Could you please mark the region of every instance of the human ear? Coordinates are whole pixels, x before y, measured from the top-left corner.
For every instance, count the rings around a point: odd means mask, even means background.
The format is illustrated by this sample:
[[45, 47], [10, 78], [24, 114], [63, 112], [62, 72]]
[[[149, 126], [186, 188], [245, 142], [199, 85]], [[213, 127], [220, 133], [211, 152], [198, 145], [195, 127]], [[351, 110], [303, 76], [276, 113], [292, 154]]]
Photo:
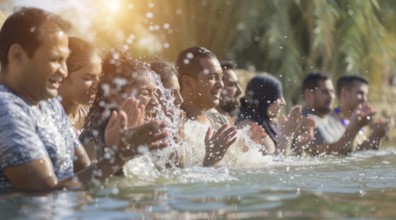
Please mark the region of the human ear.
[[193, 80], [191, 76], [184, 75], [183, 77], [182, 75], [182, 82], [183, 88], [191, 88], [193, 84], [192, 80]]
[[13, 63], [14, 63], [17, 65], [21, 65], [23, 62], [24, 56], [26, 56], [27, 55], [25, 51], [20, 44], [12, 44], [10, 48], [8, 54], [8, 60], [10, 64]]
[[312, 100], [313, 93], [314, 92], [309, 89], [305, 89], [303, 93], [303, 98], [306, 103], [308, 101], [309, 103], [309, 100]]

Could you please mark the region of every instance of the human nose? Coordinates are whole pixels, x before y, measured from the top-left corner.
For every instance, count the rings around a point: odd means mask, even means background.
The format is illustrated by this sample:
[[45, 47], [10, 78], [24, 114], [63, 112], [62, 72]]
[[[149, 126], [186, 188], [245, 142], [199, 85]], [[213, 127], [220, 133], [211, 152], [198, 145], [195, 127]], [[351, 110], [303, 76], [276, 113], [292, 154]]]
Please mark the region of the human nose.
[[364, 96], [363, 94], [362, 101], [363, 103], [368, 101], [368, 98], [366, 94]]
[[61, 62], [61, 63], [59, 67], [58, 71], [65, 79], [68, 75], [68, 70], [67, 65], [65, 61]]
[[180, 93], [179, 91], [175, 91], [174, 95], [175, 97], [175, 105], [180, 105], [184, 102], [183, 98]]
[[92, 87], [93, 89], [97, 89], [97, 87], [99, 83], [99, 77], [95, 77], [92, 82], [91, 88]]
[[236, 97], [239, 97], [242, 93], [242, 89], [239, 83], [238, 82], [237, 87]]
[[223, 87], [224, 89], [224, 84], [221, 78], [219, 78], [216, 82], [216, 86], [217, 86], [222, 89]]
[[148, 101], [152, 104], [150, 105], [159, 105], [159, 101], [157, 96], [156, 93], [157, 92], [153, 92], [150, 97], [150, 101]]

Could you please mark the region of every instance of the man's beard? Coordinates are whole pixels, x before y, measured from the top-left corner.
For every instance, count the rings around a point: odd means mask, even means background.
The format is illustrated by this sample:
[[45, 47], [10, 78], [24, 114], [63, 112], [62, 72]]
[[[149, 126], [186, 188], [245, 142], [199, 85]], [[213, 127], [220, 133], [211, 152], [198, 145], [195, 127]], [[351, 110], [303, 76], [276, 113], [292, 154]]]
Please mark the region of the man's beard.
[[239, 108], [239, 106], [240, 104], [238, 100], [229, 100], [227, 101], [220, 101], [219, 107], [224, 111], [228, 113], [230, 113], [234, 111]]
[[322, 115], [326, 115], [330, 113], [332, 109], [330, 108], [332, 107], [326, 107], [328, 106], [324, 107], [317, 108], [317, 114]]

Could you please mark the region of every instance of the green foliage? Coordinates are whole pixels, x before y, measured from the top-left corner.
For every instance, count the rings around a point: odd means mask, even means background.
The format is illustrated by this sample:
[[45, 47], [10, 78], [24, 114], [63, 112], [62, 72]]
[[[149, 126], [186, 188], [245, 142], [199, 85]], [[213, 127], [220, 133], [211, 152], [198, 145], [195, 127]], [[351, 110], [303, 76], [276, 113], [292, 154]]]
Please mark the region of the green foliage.
[[[88, 32], [93, 33], [97, 45], [106, 49], [113, 47], [123, 47], [130, 50], [134, 56], [146, 59], [162, 59], [173, 62], [180, 51], [191, 46], [204, 46], [215, 52], [220, 59], [233, 59], [238, 63], [240, 68], [262, 72], [269, 72], [279, 77], [284, 83], [286, 99], [295, 103], [300, 97], [299, 88], [302, 78], [311, 70], [321, 70], [332, 73], [333, 79], [344, 74], [359, 74], [371, 79], [372, 88], [380, 87], [384, 77], [393, 74], [396, 57], [395, 37], [396, 27], [395, 1], [389, 0], [378, 1], [374, 0], [219, 0], [174, 0], [170, 1], [158, 0], [115, 0], [113, 1], [104, 1], [88, 5], [95, 15], [91, 29], [79, 34], [85, 36]], [[107, 4], [116, 2], [121, 5], [120, 10], [111, 13]], [[0, 5], [3, 10], [11, 1], [5, 0]], [[63, 12], [70, 19], [76, 16], [71, 12]]]

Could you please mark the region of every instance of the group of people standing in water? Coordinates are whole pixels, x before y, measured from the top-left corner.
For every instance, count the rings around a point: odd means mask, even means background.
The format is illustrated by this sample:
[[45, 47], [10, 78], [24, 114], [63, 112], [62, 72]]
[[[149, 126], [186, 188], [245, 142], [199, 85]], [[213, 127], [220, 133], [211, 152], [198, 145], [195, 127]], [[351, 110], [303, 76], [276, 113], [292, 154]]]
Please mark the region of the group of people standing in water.
[[[95, 47], [82, 39], [70, 36], [71, 25], [59, 16], [37, 8], [24, 7], [18, 10], [7, 18], [0, 31], [0, 189], [9, 190], [43, 191], [86, 187], [93, 184], [99, 184], [111, 175], [122, 174], [122, 167], [139, 156], [148, 155], [164, 168], [181, 168], [194, 166], [215, 167], [228, 163], [239, 156], [251, 152], [261, 155], [301, 155], [348, 154], [356, 150], [378, 149], [381, 141], [393, 124], [392, 120], [374, 120], [375, 111], [367, 102], [368, 82], [360, 76], [344, 76], [338, 79], [336, 89], [327, 73], [317, 72], [309, 73], [302, 82], [303, 106], [294, 106], [287, 115], [282, 113], [285, 103], [281, 81], [268, 74], [257, 75], [250, 80], [243, 92], [235, 72], [235, 66], [231, 61], [220, 62], [214, 53], [203, 47], [191, 47], [180, 52], [174, 65], [162, 61], [146, 62], [132, 58], [126, 50], [111, 49], [103, 58]], [[339, 106], [334, 109], [332, 105], [337, 94]]]

